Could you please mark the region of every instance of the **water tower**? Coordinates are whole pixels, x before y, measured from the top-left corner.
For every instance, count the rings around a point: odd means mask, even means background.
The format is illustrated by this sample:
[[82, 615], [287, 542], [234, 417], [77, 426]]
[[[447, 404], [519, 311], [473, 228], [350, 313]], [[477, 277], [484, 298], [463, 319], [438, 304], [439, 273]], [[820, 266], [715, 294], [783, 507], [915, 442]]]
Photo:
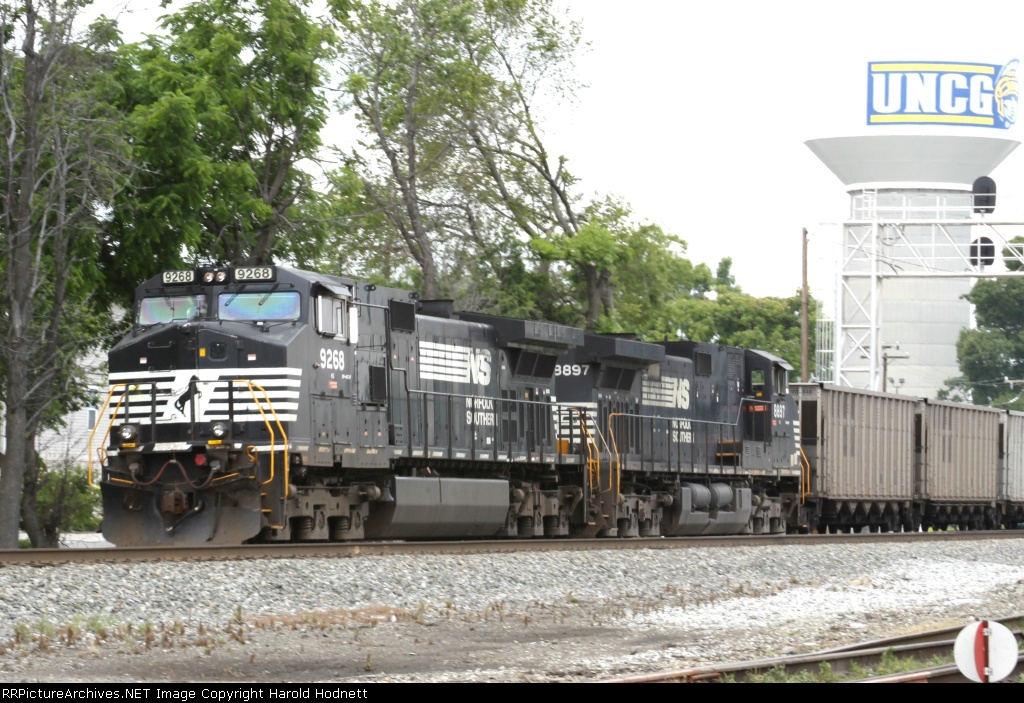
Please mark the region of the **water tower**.
[[997, 260], [1007, 240], [1020, 233], [1019, 221], [998, 221], [990, 202], [997, 196], [976, 197], [971, 189], [991, 190], [989, 175], [1020, 143], [1007, 136], [1016, 119], [1017, 89], [1015, 60], [1005, 65], [953, 63], [894, 62], [869, 64], [867, 125], [855, 135], [809, 140], [806, 144], [843, 183], [850, 197], [849, 219], [842, 224], [834, 340], [819, 340], [819, 345], [832, 343], [831, 381], [847, 386], [933, 397], [948, 379], [960, 375], [955, 346], [960, 330], [973, 324], [971, 306], [963, 298], [978, 277], [1007, 273]]

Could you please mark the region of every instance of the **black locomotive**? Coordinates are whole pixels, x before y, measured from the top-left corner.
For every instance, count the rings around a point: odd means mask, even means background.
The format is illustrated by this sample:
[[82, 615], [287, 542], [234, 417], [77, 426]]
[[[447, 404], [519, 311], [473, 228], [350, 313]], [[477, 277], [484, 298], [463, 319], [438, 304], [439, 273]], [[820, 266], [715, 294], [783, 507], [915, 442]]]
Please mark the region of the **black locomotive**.
[[788, 390], [786, 362], [768, 353], [686, 341], [650, 343], [550, 323], [454, 311], [448, 301], [419, 301], [414, 293], [278, 266], [167, 271], [138, 287], [133, 330], [109, 352], [110, 390], [95, 442], [100, 449], [104, 536], [117, 545], [184, 545], [337, 540], [779, 533], [800, 526], [801, 480], [795, 402]]

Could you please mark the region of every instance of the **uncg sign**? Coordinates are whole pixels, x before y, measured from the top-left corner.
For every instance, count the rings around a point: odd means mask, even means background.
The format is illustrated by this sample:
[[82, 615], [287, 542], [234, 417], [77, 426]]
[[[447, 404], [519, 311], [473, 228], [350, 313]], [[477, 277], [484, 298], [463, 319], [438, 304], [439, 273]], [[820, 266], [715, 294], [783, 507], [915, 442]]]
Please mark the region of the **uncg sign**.
[[868, 103], [867, 124], [872, 125], [910, 124], [963, 125], [1008, 129], [1016, 122], [1019, 97], [1017, 71], [1019, 62], [1015, 59], [1004, 65], [939, 62], [873, 62], [868, 64]]

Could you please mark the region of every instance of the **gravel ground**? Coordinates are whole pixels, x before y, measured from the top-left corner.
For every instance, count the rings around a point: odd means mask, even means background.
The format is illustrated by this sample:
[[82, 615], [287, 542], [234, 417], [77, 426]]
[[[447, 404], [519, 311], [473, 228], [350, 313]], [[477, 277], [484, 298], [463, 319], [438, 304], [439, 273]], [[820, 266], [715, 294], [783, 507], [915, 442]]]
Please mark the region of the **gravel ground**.
[[447, 556], [405, 556], [116, 565], [0, 568], [0, 682], [206, 682], [577, 681], [789, 654], [918, 630], [1024, 613], [1024, 543], [1024, 539], [968, 542], [783, 546]]

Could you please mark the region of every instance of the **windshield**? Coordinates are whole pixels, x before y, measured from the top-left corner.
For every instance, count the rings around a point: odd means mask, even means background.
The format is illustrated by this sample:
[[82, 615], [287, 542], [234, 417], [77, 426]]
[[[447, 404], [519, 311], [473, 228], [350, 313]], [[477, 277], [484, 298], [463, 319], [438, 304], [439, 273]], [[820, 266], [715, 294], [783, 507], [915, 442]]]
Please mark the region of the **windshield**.
[[199, 297], [192, 295], [185, 295], [181, 296], [167, 296], [144, 298], [140, 303], [138, 319], [138, 325], [150, 325], [169, 322], [175, 320], [192, 320], [197, 318], [201, 310]]
[[297, 320], [300, 316], [300, 296], [298, 292], [246, 293], [221, 293], [218, 298], [219, 319], [223, 321], [289, 320]]

